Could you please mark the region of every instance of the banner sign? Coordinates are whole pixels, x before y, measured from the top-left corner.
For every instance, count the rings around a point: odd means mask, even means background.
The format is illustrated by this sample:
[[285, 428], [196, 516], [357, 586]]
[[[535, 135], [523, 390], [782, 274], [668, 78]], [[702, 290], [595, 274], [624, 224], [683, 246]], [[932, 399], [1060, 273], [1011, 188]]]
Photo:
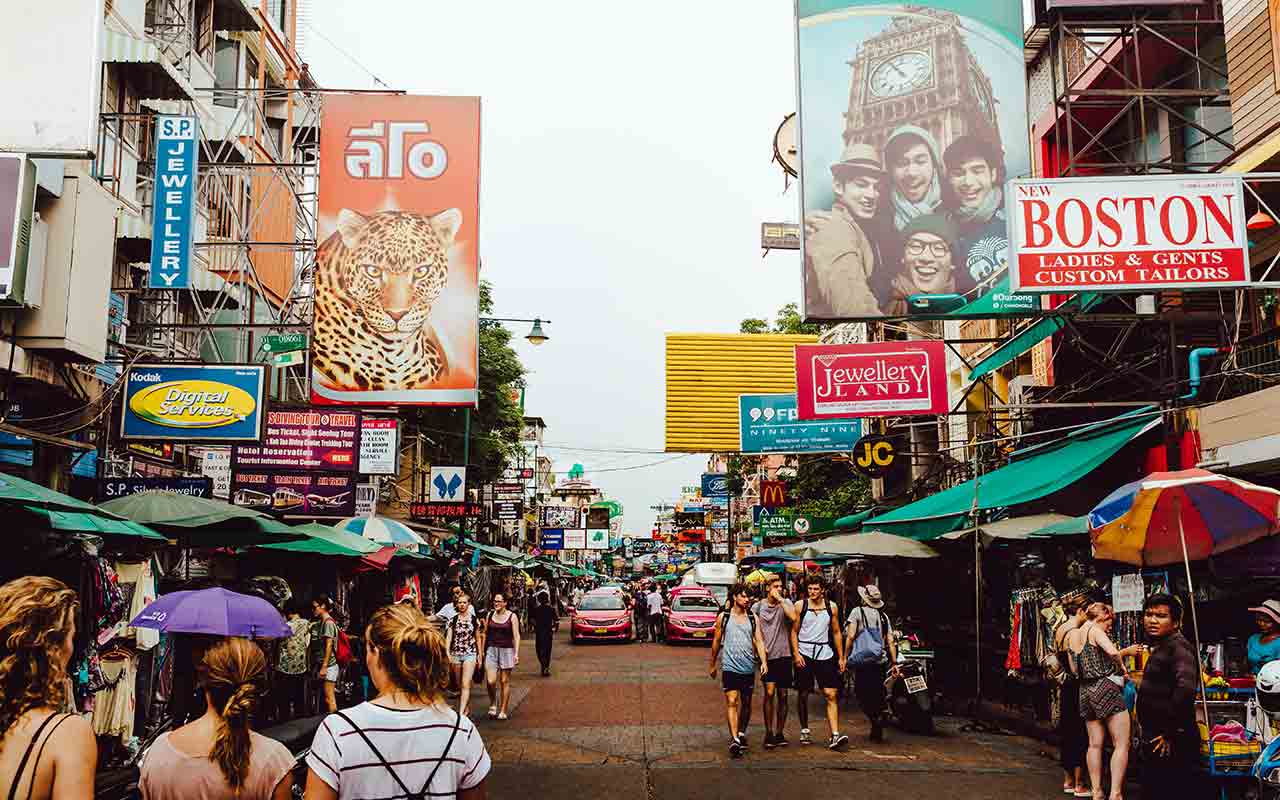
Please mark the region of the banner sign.
[[586, 509], [586, 520], [585, 524], [588, 529], [603, 529], [607, 531], [609, 527], [609, 509], [601, 507], [590, 507]]
[[700, 511], [693, 512], [685, 511], [674, 513], [674, 522], [677, 528], [703, 527], [705, 524], [705, 513]]
[[193, 441], [258, 441], [262, 435], [266, 365], [179, 365], [145, 364], [131, 366], [127, 372], [122, 407], [121, 438]]
[[724, 497], [729, 494], [728, 479], [727, 475], [720, 473], [704, 473], [701, 477], [701, 494], [704, 498], [719, 497]]
[[784, 481], [761, 480], [759, 491], [760, 506], [767, 508], [778, 508], [786, 505], [786, 485]]
[[191, 286], [191, 264], [199, 141], [197, 133], [198, 119], [193, 116], [158, 116], [155, 127], [156, 151], [153, 202], [152, 244], [148, 289], [185, 289]]
[[395, 417], [378, 417], [369, 415], [362, 417], [360, 431], [359, 462], [358, 471], [363, 474], [376, 475], [398, 475], [399, 419]]
[[806, 515], [796, 515], [790, 512], [782, 512], [760, 509], [756, 524], [761, 534], [766, 538], [800, 537], [812, 534], [834, 530], [835, 526], [835, 517], [817, 517]]
[[494, 516], [497, 520], [508, 521], [512, 521], [519, 520], [523, 514], [523, 503], [518, 502], [494, 502]]
[[434, 503], [466, 501], [466, 466], [432, 466], [430, 474], [428, 489], [429, 500]]
[[279, 334], [269, 334], [264, 336], [262, 345], [265, 353], [276, 354], [305, 350], [307, 346], [306, 334], [298, 332]]
[[177, 477], [173, 478], [138, 478], [100, 479], [97, 494], [99, 501], [103, 501], [147, 491], [162, 491], [171, 493], [204, 498], [210, 498], [214, 495], [212, 481], [206, 477]]
[[586, 549], [586, 543], [587, 531], [584, 529], [563, 529], [563, 549]]
[[378, 483], [362, 483], [355, 486], [355, 510], [354, 515], [358, 517], [372, 517], [376, 512], [379, 489]]
[[739, 395], [739, 450], [743, 453], [816, 453], [849, 451], [861, 433], [861, 423], [857, 419], [827, 422], [808, 422], [800, 421], [795, 394], [772, 394], [768, 395]]
[[173, 445], [168, 442], [159, 443], [137, 442], [131, 442], [126, 445], [126, 451], [131, 454], [170, 463], [175, 463], [175, 451]]
[[[313, 403], [476, 406], [478, 368], [480, 99], [476, 97], [335, 95], [325, 100], [321, 121], [316, 268], [311, 370]], [[377, 302], [357, 302], [356, 297], [377, 297]]]
[[591, 550], [609, 550], [609, 531], [606, 529], [586, 529], [586, 549]]
[[564, 549], [564, 529], [554, 529], [544, 528], [541, 530], [540, 543], [541, 550], [549, 550], [556, 551]]
[[207, 448], [202, 451], [200, 468], [201, 474], [212, 480], [212, 493], [214, 497], [225, 498], [229, 497], [231, 465], [231, 449], [221, 449]]
[[795, 349], [798, 411], [801, 420], [817, 420], [854, 417], [942, 414], [948, 411], [947, 382], [945, 362], [946, 344], [938, 340], [914, 340], [877, 343], [834, 345], [797, 345]]
[[233, 470], [231, 481], [231, 500], [234, 505], [251, 508], [268, 513], [311, 516], [351, 517], [355, 514], [355, 483], [351, 474], [295, 473], [279, 473], [267, 471], [243, 471]]
[[1250, 276], [1243, 180], [1237, 176], [1152, 175], [1126, 178], [1096, 177], [1011, 181], [1009, 231], [1015, 262], [1012, 285], [1015, 291], [1060, 293], [1079, 291], [1147, 291], [1153, 289], [1218, 289], [1249, 285]]
[[484, 511], [480, 503], [458, 501], [460, 502], [415, 502], [410, 504], [410, 517], [415, 520], [434, 519], [457, 520], [480, 517]]
[[859, 440], [852, 451], [852, 462], [855, 469], [861, 474], [874, 478], [882, 477], [890, 471], [896, 462], [898, 453], [897, 445], [892, 438], [879, 435], [870, 435]]
[[274, 410], [267, 413], [266, 430], [260, 445], [237, 445], [232, 449], [233, 470], [250, 469], [258, 470], [271, 469], [354, 472], [357, 466], [359, 451], [358, 446], [361, 427], [361, 412], [317, 407], [293, 410]]
[[540, 523], [542, 527], [561, 528], [576, 528], [579, 523], [579, 509], [573, 506], [557, 505], [540, 505]]
[[703, 528], [693, 528], [680, 531], [677, 537], [677, 541], [682, 544], [697, 543], [703, 543], [706, 539], [706, 530]]
[[1021, 0], [936, 0], [908, 3], [877, 0], [797, 0], [797, 52], [802, 204], [803, 299], [805, 320], [838, 320], [947, 315], [971, 303], [997, 308], [988, 298], [1003, 285], [1009, 256], [1002, 189], [1008, 177], [1030, 174]]

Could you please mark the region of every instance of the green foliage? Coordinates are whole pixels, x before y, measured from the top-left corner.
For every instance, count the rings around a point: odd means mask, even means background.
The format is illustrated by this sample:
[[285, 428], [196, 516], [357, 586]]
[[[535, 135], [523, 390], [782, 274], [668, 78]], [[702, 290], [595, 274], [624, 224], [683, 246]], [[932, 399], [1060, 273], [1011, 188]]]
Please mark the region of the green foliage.
[[816, 335], [821, 333], [830, 326], [814, 323], [803, 323], [797, 303], [789, 303], [779, 309], [772, 325], [764, 319], [756, 318], [745, 318], [740, 325], [740, 332], [747, 334], [763, 334], [767, 333], [788, 334], [807, 334]]

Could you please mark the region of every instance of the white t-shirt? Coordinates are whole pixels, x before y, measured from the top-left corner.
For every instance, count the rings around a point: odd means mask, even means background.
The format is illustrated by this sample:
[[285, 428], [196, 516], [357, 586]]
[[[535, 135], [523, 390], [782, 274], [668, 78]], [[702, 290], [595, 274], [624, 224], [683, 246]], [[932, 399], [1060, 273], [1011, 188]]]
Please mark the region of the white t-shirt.
[[437, 616], [446, 621], [450, 620], [458, 614], [457, 610], [453, 602], [451, 601], [441, 607], [435, 616]]
[[652, 592], [647, 596], [648, 611], [650, 615], [661, 615], [663, 603], [661, 594], [657, 592]]
[[[438, 762], [444, 761], [426, 791], [427, 796], [451, 796], [462, 790], [473, 788], [486, 777], [491, 767], [490, 758], [473, 723], [465, 715], [461, 718], [459, 730], [447, 754], [443, 752], [458, 718], [454, 711], [442, 705], [412, 710], [397, 710], [366, 702], [342, 711], [372, 742], [411, 793], [419, 792]], [[405, 797], [405, 791], [359, 733], [337, 714], [329, 714], [317, 731], [307, 762], [309, 768], [338, 794], [339, 800], [388, 800]]]

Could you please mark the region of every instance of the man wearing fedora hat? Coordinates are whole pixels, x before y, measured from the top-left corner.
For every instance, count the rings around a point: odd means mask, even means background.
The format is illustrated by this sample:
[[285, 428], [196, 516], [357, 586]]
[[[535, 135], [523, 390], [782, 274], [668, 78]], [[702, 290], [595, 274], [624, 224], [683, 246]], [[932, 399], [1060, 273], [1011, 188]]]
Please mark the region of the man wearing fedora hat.
[[871, 145], [859, 143], [846, 146], [841, 161], [831, 166], [835, 202], [830, 214], [813, 214], [806, 222], [805, 254], [806, 262], [805, 300], [808, 316], [823, 318], [878, 317], [882, 313], [869, 281], [879, 260], [871, 229], [881, 207], [881, 191], [886, 175], [879, 155]]
[[[883, 715], [886, 701], [885, 682], [887, 665], [897, 660], [890, 622], [883, 612], [884, 601], [878, 586], [871, 584], [856, 588], [861, 601], [860, 606], [851, 610], [846, 622], [846, 642], [856, 642], [860, 632], [867, 630], [880, 632], [884, 646], [884, 652], [881, 659], [870, 663], [852, 664], [855, 679], [854, 692], [860, 707], [871, 723], [870, 739], [873, 743], [883, 741]], [[848, 650], [853, 653], [853, 644]]]

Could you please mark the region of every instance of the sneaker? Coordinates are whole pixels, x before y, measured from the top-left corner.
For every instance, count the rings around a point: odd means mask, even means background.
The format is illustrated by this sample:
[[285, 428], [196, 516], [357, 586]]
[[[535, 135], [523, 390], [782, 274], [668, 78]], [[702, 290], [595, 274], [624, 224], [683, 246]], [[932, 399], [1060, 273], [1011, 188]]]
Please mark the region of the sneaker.
[[776, 747], [785, 747], [789, 745], [789, 740], [781, 733], [776, 733], [774, 742]]
[[808, 745], [812, 743], [811, 732], [809, 728], [802, 728], [800, 731], [800, 736], [799, 741], [801, 745]]
[[729, 748], [729, 752], [732, 757], [740, 757], [743, 752], [743, 748], [740, 742], [736, 737], [730, 740]]
[[829, 741], [828, 748], [832, 750], [836, 750], [849, 742], [847, 735], [837, 733], [832, 735]]
[[739, 732], [736, 738], [744, 752], [749, 750], [749, 740], [745, 732]]
[[777, 737], [773, 734], [767, 732], [763, 745], [766, 750], [771, 750], [777, 747]]

